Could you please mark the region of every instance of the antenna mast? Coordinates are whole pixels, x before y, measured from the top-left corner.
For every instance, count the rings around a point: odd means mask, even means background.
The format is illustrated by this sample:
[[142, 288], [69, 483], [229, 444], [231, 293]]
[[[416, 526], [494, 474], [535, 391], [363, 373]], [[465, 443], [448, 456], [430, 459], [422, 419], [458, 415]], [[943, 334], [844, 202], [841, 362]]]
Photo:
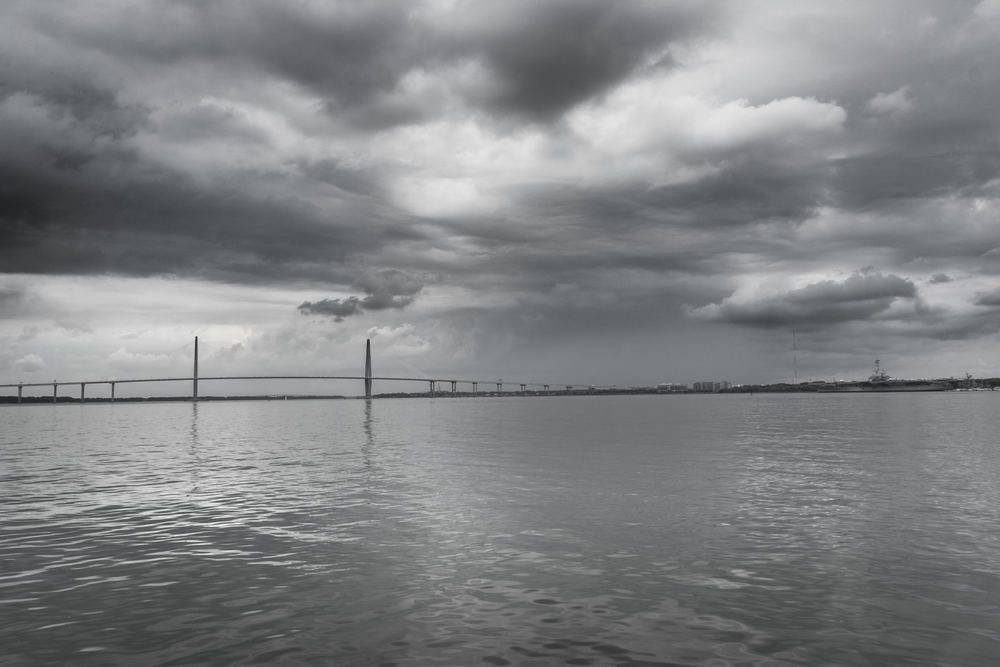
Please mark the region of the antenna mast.
[[793, 347], [793, 383], [798, 385], [797, 378], [797, 345], [796, 332], [794, 328], [792, 329]]

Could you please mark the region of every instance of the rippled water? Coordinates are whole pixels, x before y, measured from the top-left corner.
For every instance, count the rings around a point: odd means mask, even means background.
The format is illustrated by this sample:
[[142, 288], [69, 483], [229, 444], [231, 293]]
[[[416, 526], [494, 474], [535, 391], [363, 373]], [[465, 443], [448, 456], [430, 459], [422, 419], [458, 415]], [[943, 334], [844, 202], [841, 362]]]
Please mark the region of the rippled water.
[[634, 665], [992, 665], [1000, 653], [1000, 394], [660, 396], [381, 400], [4, 406], [0, 410], [0, 659], [1, 664]]

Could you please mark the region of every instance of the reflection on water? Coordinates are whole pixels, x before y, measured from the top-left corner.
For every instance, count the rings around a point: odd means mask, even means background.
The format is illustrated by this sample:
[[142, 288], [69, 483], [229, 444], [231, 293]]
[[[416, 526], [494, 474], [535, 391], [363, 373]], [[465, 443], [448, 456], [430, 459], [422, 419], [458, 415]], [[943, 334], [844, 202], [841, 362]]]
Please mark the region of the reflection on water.
[[925, 396], [683, 396], [412, 400], [30, 406], [0, 410], [0, 664], [297, 664], [754, 665], [989, 664], [1000, 648], [1000, 539], [1000, 460], [993, 437], [999, 425], [989, 394]]
[[366, 399], [364, 402], [364, 418], [363, 425], [365, 437], [365, 441], [362, 450], [365, 466], [367, 470], [372, 471], [373, 462], [372, 459], [374, 447], [373, 420], [372, 414], [373, 410], [373, 399]]
[[191, 486], [190, 494], [197, 494], [198, 490], [200, 479], [204, 466], [201, 459], [198, 435], [198, 403], [194, 400], [191, 404], [190, 444], [189, 451], [189, 463]]

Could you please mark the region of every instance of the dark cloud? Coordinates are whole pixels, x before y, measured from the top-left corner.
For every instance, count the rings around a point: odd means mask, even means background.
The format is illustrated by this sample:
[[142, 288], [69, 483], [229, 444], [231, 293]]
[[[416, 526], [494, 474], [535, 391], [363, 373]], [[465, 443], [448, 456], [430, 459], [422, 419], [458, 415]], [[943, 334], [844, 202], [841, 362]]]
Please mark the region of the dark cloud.
[[[69, 62], [54, 56], [32, 64], [27, 56], [12, 69], [23, 75], [4, 83], [3, 97], [24, 92], [59, 131], [41, 126], [33, 134], [0, 126], [8, 152], [22, 154], [0, 167], [0, 260], [7, 271], [58, 273], [175, 274], [229, 280], [335, 280], [344, 276], [336, 266], [355, 256], [375, 253], [385, 245], [421, 237], [406, 216], [381, 204], [350, 199], [385, 196], [379, 175], [336, 158], [294, 162], [302, 177], [339, 188], [345, 199], [321, 209], [290, 196], [280, 199], [257, 194], [260, 185], [277, 184], [283, 176], [248, 171], [209, 181], [147, 160], [128, 140], [141, 130], [169, 143], [268, 147], [266, 136], [234, 108], [208, 102], [157, 109], [155, 122], [148, 106], [123, 101], [128, 95], [109, 86], [124, 79], [92, 67], [94, 61]], [[460, 21], [427, 22], [419, 11], [401, 11], [395, 2], [371, 2], [315, 8], [267, 3], [230, 3], [139, 7], [95, 21], [85, 13], [23, 9], [26, 24], [72, 49], [73, 44], [108, 55], [148, 78], [182, 65], [216, 76], [261, 68], [320, 93], [335, 116], [345, 109], [370, 124], [407, 71], [473, 60], [495, 73], [502, 86], [476, 102], [531, 117], [551, 116], [609, 85], [639, 64], [645, 54], [704, 21], [705, 10], [682, 6], [662, 10], [647, 2], [625, 2], [611, 7], [590, 1], [496, 7], [493, 3], [459, 7]], [[368, 296], [369, 309], [400, 307], [408, 295], [375, 293]]]
[[[926, 199], [951, 195], [980, 196], [993, 184], [1000, 171], [1000, 144], [994, 138], [992, 149], [963, 150], [955, 148], [944, 154], [912, 154], [909, 148], [898, 151], [841, 159], [835, 163], [836, 176], [829, 184], [835, 194], [831, 199], [839, 206], [855, 210], [871, 209], [876, 206], [891, 205], [895, 200]], [[971, 134], [965, 140], [979, 144], [979, 139]]]
[[829, 167], [821, 164], [813, 165], [782, 166], [767, 162], [745, 161], [728, 167], [717, 173], [690, 183], [662, 187], [643, 196], [647, 207], [654, 207], [674, 221], [686, 224], [732, 226], [777, 219], [803, 220], [826, 202], [826, 186]]
[[364, 272], [352, 285], [353, 288], [367, 292], [364, 298], [353, 296], [344, 299], [326, 299], [316, 302], [306, 301], [298, 306], [298, 311], [305, 315], [332, 316], [338, 323], [347, 317], [366, 311], [377, 311], [389, 309], [402, 309], [413, 303], [417, 295], [425, 285], [416, 277], [394, 269]]
[[[15, 51], [12, 76], [0, 78], [0, 132], [6, 156], [0, 168], [0, 266], [5, 272], [87, 274], [108, 272], [143, 276], [161, 273], [244, 282], [279, 281], [341, 281], [347, 276], [339, 266], [348, 257], [373, 251], [385, 243], [420, 237], [418, 233], [386, 217], [384, 205], [375, 209], [363, 203], [354, 192], [374, 189], [365, 185], [366, 175], [354, 176], [348, 167], [339, 168], [345, 187], [337, 198], [325, 197], [322, 209], [300, 188], [276, 196], [273, 192], [289, 191], [281, 163], [275, 162], [270, 172], [230, 164], [208, 179], [181, 162], [169, 166], [136, 146], [136, 133], [170, 144], [188, 144], [196, 152], [245, 150], [247, 146], [267, 147], [266, 136], [239, 111], [220, 104], [179, 105], [161, 111], [154, 123], [146, 106], [121, 100], [128, 95], [109, 89], [105, 73], [51, 56], [33, 65]], [[161, 34], [151, 22], [144, 33], [152, 44], [170, 40], [150, 37]], [[70, 12], [43, 17], [50, 24], [75, 18]], [[82, 31], [103, 29], [84, 23], [64, 28]], [[304, 172], [305, 190], [318, 179]]]
[[41, 97], [50, 108], [50, 112], [57, 116], [66, 115], [74, 122], [88, 129], [95, 137], [106, 137], [117, 140], [133, 135], [148, 122], [149, 110], [142, 105], [134, 104], [125, 104], [119, 101], [115, 92], [90, 85], [85, 82], [75, 82], [67, 88], [51, 91]]
[[141, 276], [171, 274], [241, 282], [343, 281], [350, 275], [341, 267], [350, 257], [372, 252], [386, 243], [422, 238], [419, 231], [386, 217], [383, 211], [345, 192], [339, 199], [328, 199], [325, 210], [293, 196], [264, 196], [254, 192], [253, 183], [267, 190], [278, 177], [265, 174], [244, 174], [245, 183], [228, 187], [198, 182], [181, 173], [145, 162], [115, 143], [92, 145], [89, 158], [71, 174], [20, 138], [12, 137], [8, 147], [15, 157], [0, 165], [0, 264], [6, 272], [65, 274], [116, 273]]
[[[557, 0], [543, 3], [520, 0], [513, 2], [465, 2], [463, 9], [474, 18], [472, 28], [466, 35], [452, 37], [460, 43], [459, 53], [482, 63], [494, 78], [493, 86], [472, 95], [488, 107], [544, 120], [550, 119], [582, 101], [597, 95], [644, 63], [647, 57], [668, 46], [672, 40], [681, 39], [704, 29], [719, 9], [688, 3], [665, 4], [640, 0], [609, 3], [599, 0]], [[661, 56], [656, 64], [661, 67], [670, 63], [669, 57]]]
[[412, 296], [398, 296], [387, 294], [374, 294], [365, 297], [362, 301], [363, 309], [370, 310], [401, 309], [411, 304], [416, 299]]
[[[427, 240], [410, 217], [384, 204], [390, 171], [333, 156], [292, 159], [294, 184], [330, 185], [339, 190], [334, 201], [258, 194], [290, 176], [247, 169], [211, 181], [149, 162], [126, 140], [141, 129], [173, 143], [270, 147], [266, 135], [235, 107], [204, 101], [155, 109], [123, 101], [129, 96], [110, 87], [115, 78], [97, 70], [76, 78], [56, 61], [44, 61], [8, 89], [31, 91], [43, 111], [81, 131], [79, 141], [57, 136], [19, 138], [34, 154], [21, 164], [5, 164], [0, 194], [0, 233], [6, 241], [0, 259], [19, 271], [161, 273], [239, 280], [344, 280], [343, 263], [355, 256], [376, 254], [390, 244]], [[236, 89], [244, 85], [241, 75], [266, 73], [316, 92], [332, 115], [376, 129], [397, 121], [377, 119], [396, 104], [399, 122], [410, 122], [426, 112], [419, 101], [400, 97], [400, 82], [410, 73], [434, 74], [461, 63], [478, 63], [489, 76], [457, 92], [491, 112], [545, 121], [615, 85], [672, 43], [709, 32], [725, 8], [694, 3], [562, 1], [547, 3], [460, 2], [450, 14], [436, 15], [420, 4], [402, 12], [394, 1], [322, 5], [230, 2], [141, 7], [96, 21], [79, 12], [28, 11], [31, 26], [69, 45], [80, 45], [128, 63], [138, 76], [184, 68], [210, 73], [207, 83], [232, 72]], [[569, 186], [555, 178], [537, 183], [530, 197], [513, 197], [512, 219], [545, 221], [534, 225], [440, 223], [442, 233], [461, 233], [486, 252], [518, 248], [494, 259], [501, 264], [559, 268], [561, 264], [637, 265], [668, 270], [699, 264], [730, 250], [724, 238], [700, 249], [645, 249], [594, 256], [607, 236], [655, 226], [738, 227], [770, 220], [804, 220], [824, 205], [862, 206], [876, 199], [912, 197], [975, 186], [997, 171], [990, 152], [923, 160], [917, 151], [898, 156], [889, 142], [870, 155], [829, 162], [818, 157], [788, 161], [787, 155], [811, 154], [789, 131], [777, 142], [757, 141], [733, 150], [715, 148], [683, 156], [694, 166], [712, 165], [707, 175], [655, 188], [642, 181], [617, 187]], [[400, 293], [391, 299], [372, 293], [370, 308], [398, 308]], [[36, 250], [36, 260], [26, 260], [28, 247]]]
[[[490, 75], [491, 82], [458, 89], [470, 102], [492, 111], [549, 121], [572, 106], [607, 89], [672, 42], [704, 32], [720, 14], [720, 8], [693, 2], [660, 3], [649, 0], [557, 0], [541, 3], [526, 0], [498, 3], [487, 0], [465, 0], [442, 16], [426, 3], [412, 3], [404, 8], [393, 0], [311, 5], [305, 3], [237, 2], [229, 0], [207, 6], [183, 3], [137, 7], [99, 22], [81, 20], [79, 15], [34, 12], [34, 24], [57, 40], [69, 40], [120, 58], [140, 58], [151, 63], [213, 62], [236, 69], [253, 65], [321, 94], [330, 113], [368, 130], [416, 121], [426, 114], [419, 101], [397, 95], [407, 73], [478, 62]], [[651, 65], [662, 66], [670, 59], [661, 57]]]
[[[555, 223], [550, 227], [526, 230], [528, 235], [557, 233], [571, 223], [578, 238], [582, 227], [591, 235], [633, 231], [645, 228], [673, 226], [731, 228], [765, 221], [806, 219], [825, 202], [825, 166], [810, 165], [794, 168], [753, 161], [729, 165], [703, 178], [679, 184], [651, 187], [634, 184], [619, 186], [573, 186], [557, 183], [542, 187], [522, 188], [509, 194], [516, 198], [526, 217], [551, 219]], [[504, 234], [511, 230], [490, 229], [489, 233]]]
[[[850, 128], [863, 150], [835, 161], [837, 176], [831, 183], [832, 198], [838, 206], [854, 210], [893, 205], [900, 200], [951, 196], [982, 197], [1000, 174], [1000, 138], [996, 114], [992, 111], [1000, 102], [1000, 72], [982, 65], [996, 57], [996, 40], [990, 33], [993, 29], [976, 14], [976, 3], [928, 3], [923, 11], [934, 20], [934, 28], [909, 37], [910, 41], [886, 54], [887, 59], [870, 69], [857, 66], [863, 60], [847, 60], [862, 79], [844, 79], [827, 91], [856, 111], [851, 116]], [[872, 114], [871, 102], [888, 94], [906, 100], [892, 113]], [[951, 49], [947, 45], [961, 33], [964, 43], [961, 49]], [[863, 47], [873, 49], [873, 42]]]
[[932, 275], [929, 282], [935, 284], [947, 283], [952, 281], [951, 277], [944, 273], [937, 273]]
[[314, 5], [307, 3], [273, 3], [259, 0], [247, 2], [226, 0], [208, 5], [193, 3], [136, 6], [127, 12], [110, 12], [97, 21], [73, 12], [46, 12], [41, 9], [31, 12], [33, 24], [56, 40], [69, 40], [118, 58], [136, 58], [156, 64], [194, 63], [209, 61], [238, 70], [248, 66], [265, 69], [322, 92], [337, 100], [368, 100], [379, 90], [393, 87], [400, 74], [410, 67], [406, 45], [419, 39], [409, 11], [401, 11], [398, 3], [385, 0]]
[[986, 306], [995, 307], [1000, 306], [1000, 287], [999, 287], [991, 291], [977, 294], [974, 300], [975, 305]]
[[891, 334], [912, 340], [925, 340], [950, 341], [973, 340], [987, 336], [995, 336], [1000, 329], [1000, 308], [982, 308], [978, 312], [966, 313], [960, 316], [942, 309], [923, 314]]
[[422, 281], [415, 276], [393, 269], [366, 272], [354, 282], [352, 286], [371, 295], [414, 296], [423, 289], [424, 285]]
[[340, 322], [346, 317], [359, 313], [362, 309], [362, 303], [360, 299], [352, 296], [345, 299], [325, 299], [315, 302], [306, 301], [298, 306], [299, 312], [305, 315], [318, 315], [334, 317], [336, 321]]
[[866, 320], [885, 311], [899, 298], [910, 299], [916, 297], [916, 287], [911, 281], [897, 276], [871, 272], [855, 274], [841, 282], [826, 280], [778, 295], [745, 301], [738, 301], [728, 298], [719, 303], [694, 310], [693, 315], [706, 319], [764, 328], [797, 327], [805, 329], [858, 320]]
[[800, 289], [789, 292], [786, 299], [789, 303], [816, 304], [875, 300], [899, 297], [914, 297], [917, 290], [912, 282], [894, 275], [883, 275], [869, 270], [853, 275], [840, 283], [830, 280], [812, 284]]
[[123, 101], [115, 85], [97, 72], [89, 71], [80, 63], [71, 61], [52, 63], [31, 53], [19, 51], [11, 45], [4, 53], [3, 70], [4, 76], [0, 78], [0, 103], [18, 94], [27, 96], [38, 111], [55, 119], [73, 123], [75, 127], [94, 137], [120, 139], [132, 136], [140, 129], [148, 125], [150, 109], [142, 103]]

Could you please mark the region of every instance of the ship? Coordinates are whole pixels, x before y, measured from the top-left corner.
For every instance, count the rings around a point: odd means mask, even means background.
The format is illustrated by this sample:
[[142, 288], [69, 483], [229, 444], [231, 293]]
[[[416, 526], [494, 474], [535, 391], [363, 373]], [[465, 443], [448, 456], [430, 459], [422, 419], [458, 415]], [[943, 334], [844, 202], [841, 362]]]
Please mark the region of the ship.
[[876, 358], [873, 372], [866, 381], [854, 381], [827, 383], [819, 391], [832, 392], [914, 392], [945, 391], [951, 388], [950, 384], [943, 380], [912, 380], [892, 378], [881, 365], [880, 360]]

